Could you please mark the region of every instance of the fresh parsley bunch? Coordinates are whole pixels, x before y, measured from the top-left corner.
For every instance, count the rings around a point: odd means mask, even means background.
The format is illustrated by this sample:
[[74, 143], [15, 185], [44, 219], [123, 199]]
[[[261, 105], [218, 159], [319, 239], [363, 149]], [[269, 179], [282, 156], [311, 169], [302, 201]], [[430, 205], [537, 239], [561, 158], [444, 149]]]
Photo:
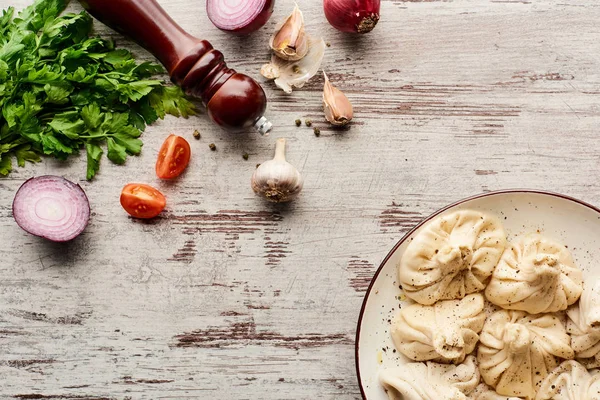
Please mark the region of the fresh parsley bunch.
[[63, 159], [85, 147], [87, 154], [87, 179], [92, 179], [99, 168], [100, 160], [105, 148], [109, 159], [116, 164], [123, 164], [128, 154], [139, 154], [143, 145], [139, 137], [147, 125], [168, 114], [186, 117], [193, 114], [193, 106], [178, 87], [164, 85], [162, 81], [149, 78], [164, 72], [162, 67], [149, 62], [136, 63], [129, 51], [116, 48], [113, 42], [90, 36], [93, 20], [87, 13], [58, 15], [66, 8], [67, 0], [39, 0], [15, 16], [13, 7], [3, 11], [0, 21], [0, 175], [9, 175], [14, 158], [21, 167], [26, 161], [37, 162], [42, 154]]

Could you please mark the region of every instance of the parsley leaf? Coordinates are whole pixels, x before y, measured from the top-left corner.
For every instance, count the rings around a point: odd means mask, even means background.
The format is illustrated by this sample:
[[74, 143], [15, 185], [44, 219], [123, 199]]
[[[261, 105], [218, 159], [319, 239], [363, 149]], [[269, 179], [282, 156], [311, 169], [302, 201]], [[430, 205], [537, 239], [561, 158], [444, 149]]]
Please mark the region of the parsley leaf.
[[107, 157], [113, 162], [117, 164], [121, 164], [125, 163], [126, 157], [127, 157], [126, 148], [122, 145], [118, 143], [112, 138], [107, 138], [107, 144], [108, 150]]
[[141, 154], [142, 142], [139, 138], [145, 127], [168, 114], [185, 117], [194, 114], [194, 108], [180, 88], [168, 85], [154, 76], [165, 73], [161, 66], [148, 62], [137, 63], [129, 50], [116, 48], [112, 41], [91, 37], [92, 19], [86, 12], [62, 14], [68, 0], [39, 0], [16, 15], [12, 7], [0, 14], [0, 175], [9, 175], [15, 164], [22, 167], [28, 162], [39, 162], [41, 156], [50, 156], [63, 160], [85, 148], [87, 157], [86, 179], [92, 179], [99, 170], [101, 157], [105, 154], [113, 163], [124, 164], [128, 155]]
[[82, 107], [81, 116], [87, 128], [91, 130], [95, 129], [99, 127], [102, 121], [102, 113], [99, 106], [95, 103]]
[[86, 143], [87, 161], [87, 171], [86, 178], [89, 180], [95, 176], [99, 169], [101, 156], [102, 156], [103, 152], [102, 148], [98, 145], [92, 142]]
[[12, 161], [10, 157], [10, 155], [5, 153], [4, 155], [0, 155], [0, 175], [8, 175], [12, 170]]
[[19, 167], [24, 167], [26, 161], [33, 162], [39, 162], [41, 159], [38, 153], [31, 150], [31, 145], [23, 145], [18, 147], [15, 151], [15, 156], [16, 156]]

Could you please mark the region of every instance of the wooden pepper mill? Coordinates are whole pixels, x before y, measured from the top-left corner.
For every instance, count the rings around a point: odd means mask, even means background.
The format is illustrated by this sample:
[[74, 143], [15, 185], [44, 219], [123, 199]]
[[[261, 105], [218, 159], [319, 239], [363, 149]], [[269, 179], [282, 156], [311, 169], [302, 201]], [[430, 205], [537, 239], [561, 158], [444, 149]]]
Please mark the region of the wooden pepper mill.
[[189, 95], [202, 99], [212, 120], [221, 127], [231, 132], [241, 132], [253, 126], [263, 135], [271, 129], [272, 125], [264, 116], [267, 102], [265, 93], [261, 86], [253, 79], [228, 68], [220, 51], [214, 49], [208, 41], [195, 38], [182, 29], [155, 0], [79, 0], [84, 8], [92, 15], [102, 22], [136, 41], [158, 58], [168, 71], [173, 82], [181, 87]]

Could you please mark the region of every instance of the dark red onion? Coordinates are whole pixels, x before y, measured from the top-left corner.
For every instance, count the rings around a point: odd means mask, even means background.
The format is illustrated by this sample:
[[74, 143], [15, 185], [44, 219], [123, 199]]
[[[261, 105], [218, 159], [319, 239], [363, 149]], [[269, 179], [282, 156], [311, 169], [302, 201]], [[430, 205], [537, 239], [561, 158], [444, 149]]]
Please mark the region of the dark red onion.
[[266, 24], [272, 14], [275, 3], [275, 0], [207, 0], [207, 14], [212, 23], [219, 29], [236, 34], [243, 35], [251, 33], [257, 30]]
[[371, 31], [376, 25], [380, 17], [380, 0], [324, 0], [324, 7], [325, 15], [330, 24], [337, 29], [344, 32], [367, 33]]
[[13, 216], [17, 224], [24, 230], [31, 234], [56, 242], [65, 242], [73, 239], [83, 232], [88, 223], [90, 215], [90, 208], [88, 199], [82, 188], [77, 184], [58, 176], [47, 175], [29, 179], [18, 189], [13, 202]]

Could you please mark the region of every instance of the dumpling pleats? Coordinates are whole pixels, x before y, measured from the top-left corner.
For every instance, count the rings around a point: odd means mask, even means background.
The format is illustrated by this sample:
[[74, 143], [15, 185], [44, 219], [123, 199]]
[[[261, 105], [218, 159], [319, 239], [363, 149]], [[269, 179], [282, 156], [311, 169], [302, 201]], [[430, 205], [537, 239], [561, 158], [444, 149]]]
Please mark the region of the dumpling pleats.
[[575, 352], [577, 358], [586, 368], [596, 368], [600, 367], [600, 281], [592, 285], [586, 285], [580, 300], [578, 304], [574, 305], [567, 310], [567, 331], [571, 337], [571, 346]]
[[548, 376], [543, 382], [535, 400], [600, 400], [600, 375], [597, 371], [589, 372], [586, 368], [576, 361], [565, 361]]
[[480, 375], [473, 356], [467, 358], [463, 364], [457, 366], [432, 363], [411, 363], [405, 364], [400, 367], [383, 370], [380, 374], [380, 381], [387, 393], [390, 400], [464, 400], [468, 399], [467, 395], [471, 393], [479, 383]]
[[523, 400], [519, 397], [509, 397], [499, 394], [492, 389], [484, 383], [478, 386], [475, 390], [469, 397], [469, 399], [474, 400]]
[[396, 348], [403, 354], [414, 361], [427, 361], [432, 360], [445, 363], [460, 363], [474, 350], [485, 321], [484, 302], [483, 294], [472, 294], [461, 300], [453, 300], [441, 301], [432, 306], [413, 304], [402, 309], [392, 322], [391, 335]]
[[529, 315], [525, 312], [501, 310], [495, 312], [487, 319], [480, 337], [480, 344], [478, 350], [478, 361], [481, 374], [485, 382], [496, 390], [499, 395], [533, 398], [542, 382], [551, 371], [559, 365], [559, 359], [571, 359], [575, 355], [569, 344], [569, 338], [565, 330], [564, 322], [554, 315]]
[[487, 299], [494, 304], [506, 309], [521, 310], [532, 314], [554, 312], [565, 310], [579, 299], [583, 289], [583, 273], [576, 265], [568, 249], [562, 245], [538, 234], [532, 234], [521, 238], [507, 248], [494, 272], [485, 292]]
[[464, 298], [467, 294], [483, 291], [506, 246], [506, 237], [504, 229], [496, 217], [476, 211], [462, 210], [433, 219], [418, 233], [407, 247], [398, 266], [398, 277], [406, 296], [421, 304], [430, 305], [440, 300]]

